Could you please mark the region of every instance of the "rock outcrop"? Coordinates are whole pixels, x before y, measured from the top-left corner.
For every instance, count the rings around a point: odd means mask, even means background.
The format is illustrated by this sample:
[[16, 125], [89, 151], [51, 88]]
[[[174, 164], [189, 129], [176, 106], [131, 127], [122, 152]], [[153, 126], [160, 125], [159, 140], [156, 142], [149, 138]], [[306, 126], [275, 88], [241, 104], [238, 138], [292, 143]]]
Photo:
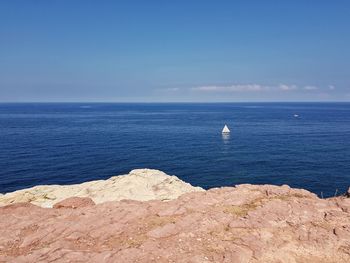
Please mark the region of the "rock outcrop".
[[57, 209], [47, 209], [28, 203], [20, 203], [0, 207], [0, 262], [145, 262], [216, 262], [255, 263], [259, 262], [314, 263], [350, 262], [350, 199], [345, 197], [321, 199], [306, 190], [292, 189], [288, 186], [254, 185], [241, 185], [234, 187], [226, 187], [194, 192], [186, 193], [176, 199], [166, 202], [155, 200], [142, 202], [129, 200], [107, 202], [91, 206]]
[[69, 185], [42, 185], [5, 194], [0, 196], [0, 206], [21, 202], [28, 202], [43, 207], [51, 207], [56, 203], [70, 197], [89, 197], [97, 204], [109, 201], [117, 201], [126, 199], [142, 201], [153, 200], [169, 200], [174, 199], [185, 193], [195, 191], [205, 191], [199, 187], [194, 187], [189, 184], [182, 181], [175, 176], [170, 176], [161, 171], [149, 169], [136, 169], [125, 175], [115, 176], [105, 180], [99, 180], [87, 182], [81, 184]]
[[69, 208], [74, 209], [84, 207], [94, 206], [95, 204], [91, 198], [85, 197], [70, 197], [53, 205], [53, 208], [57, 209], [62, 208]]

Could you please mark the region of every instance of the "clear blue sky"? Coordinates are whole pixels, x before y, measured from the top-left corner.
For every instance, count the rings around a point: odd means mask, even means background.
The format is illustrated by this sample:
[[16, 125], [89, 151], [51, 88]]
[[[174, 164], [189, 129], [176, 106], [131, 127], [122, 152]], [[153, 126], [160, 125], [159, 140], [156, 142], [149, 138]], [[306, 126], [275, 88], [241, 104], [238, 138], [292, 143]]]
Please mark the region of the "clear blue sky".
[[0, 5], [0, 101], [151, 101], [350, 101], [350, 0], [306, 0], [206, 1], [202, 0], [172, 1], [139, 0], [111, 1], [67, 0], [55, 1], [39, 0], [33, 1], [1, 0]]

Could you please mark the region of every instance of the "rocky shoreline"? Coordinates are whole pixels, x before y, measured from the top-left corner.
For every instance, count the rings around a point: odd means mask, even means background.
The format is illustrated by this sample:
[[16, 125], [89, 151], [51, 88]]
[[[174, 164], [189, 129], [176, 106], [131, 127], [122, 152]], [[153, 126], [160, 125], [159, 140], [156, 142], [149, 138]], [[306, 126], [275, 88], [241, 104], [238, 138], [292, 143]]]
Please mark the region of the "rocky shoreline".
[[288, 186], [256, 185], [245, 184], [234, 187], [215, 188], [206, 191], [183, 182], [179, 179], [154, 170], [134, 170], [128, 175], [71, 186], [44, 186], [21, 190], [0, 196], [0, 262], [195, 262], [318, 262], [350, 262], [350, 199], [345, 196], [326, 199], [320, 199], [314, 194], [302, 189], [293, 189]]
[[2, 195], [0, 195], [0, 206], [22, 202], [31, 203], [42, 207], [51, 208], [54, 204], [63, 200], [69, 197], [89, 197], [97, 204], [109, 201], [132, 200], [144, 201], [153, 200], [171, 200], [176, 198], [185, 193], [195, 191], [205, 191], [199, 187], [194, 187], [187, 183], [182, 181], [177, 176], [170, 176], [158, 170], [148, 169], [136, 169], [125, 175], [114, 176], [106, 180], [100, 180], [85, 182], [80, 184], [68, 185], [41, 185], [26, 189], [20, 190]]

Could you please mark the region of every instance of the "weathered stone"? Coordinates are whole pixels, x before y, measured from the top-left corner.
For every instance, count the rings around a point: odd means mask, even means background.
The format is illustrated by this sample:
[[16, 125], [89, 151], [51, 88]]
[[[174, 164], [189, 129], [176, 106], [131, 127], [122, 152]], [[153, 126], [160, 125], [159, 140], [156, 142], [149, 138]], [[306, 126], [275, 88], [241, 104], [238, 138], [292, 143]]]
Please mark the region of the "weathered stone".
[[350, 186], [345, 194], [346, 197], [349, 198], [350, 198]]
[[158, 170], [146, 169], [137, 169], [132, 171], [127, 175], [114, 176], [106, 180], [93, 181], [72, 185], [42, 185], [5, 194], [0, 196], [0, 206], [21, 202], [28, 202], [43, 207], [51, 207], [55, 204], [69, 197], [89, 197], [97, 204], [109, 201], [117, 201], [125, 199], [129, 199], [141, 201], [156, 200], [171, 200], [176, 198], [185, 193], [205, 190], [199, 187], [194, 187], [187, 183], [182, 181], [175, 176], [170, 176]]
[[70, 197], [53, 205], [53, 208], [59, 209], [60, 208], [71, 208], [73, 209], [82, 207], [86, 207], [95, 205], [91, 198], [85, 197]]
[[[138, 201], [126, 200], [102, 203], [95, 205], [87, 198], [68, 198], [60, 204], [64, 207], [73, 207], [77, 209], [47, 209], [27, 203], [19, 203], [0, 207], [0, 262], [170, 262], [244, 262], [249, 263], [276, 262], [341, 263], [350, 262], [350, 220], [349, 199], [343, 196], [327, 199], [321, 199], [305, 190], [267, 185], [240, 185], [236, 187], [215, 188], [205, 192], [201, 191], [186, 193], [178, 198], [167, 202], [157, 200], [149, 201]], [[94, 186], [90, 184], [88, 189], [93, 192]], [[158, 193], [164, 191], [159, 187]]]

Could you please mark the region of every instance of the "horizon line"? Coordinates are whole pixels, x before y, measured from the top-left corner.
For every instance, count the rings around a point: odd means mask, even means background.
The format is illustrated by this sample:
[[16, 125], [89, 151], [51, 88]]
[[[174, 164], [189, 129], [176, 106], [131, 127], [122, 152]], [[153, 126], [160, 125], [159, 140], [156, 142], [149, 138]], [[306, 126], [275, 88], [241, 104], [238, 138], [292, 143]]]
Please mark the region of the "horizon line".
[[154, 103], [167, 104], [183, 104], [187, 103], [196, 104], [217, 104], [240, 103], [350, 103], [350, 100], [346, 101], [341, 101], [337, 100], [337, 101], [330, 100], [308, 101], [286, 101], [283, 100], [279, 101], [0, 101], [0, 104], [32, 104], [34, 103], [41, 104], [57, 103], [55, 104], [73, 103], [71, 104], [78, 103], [86, 103], [101, 104], [105, 103], [132, 104], [150, 104]]

